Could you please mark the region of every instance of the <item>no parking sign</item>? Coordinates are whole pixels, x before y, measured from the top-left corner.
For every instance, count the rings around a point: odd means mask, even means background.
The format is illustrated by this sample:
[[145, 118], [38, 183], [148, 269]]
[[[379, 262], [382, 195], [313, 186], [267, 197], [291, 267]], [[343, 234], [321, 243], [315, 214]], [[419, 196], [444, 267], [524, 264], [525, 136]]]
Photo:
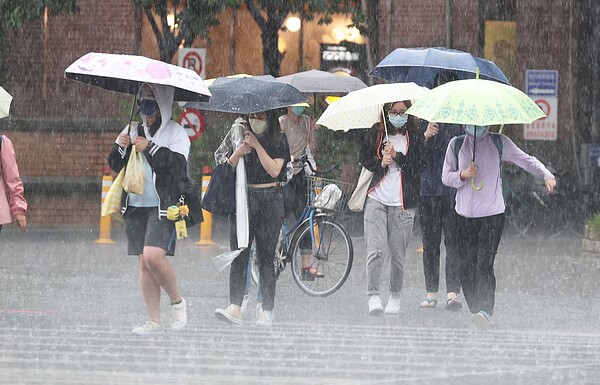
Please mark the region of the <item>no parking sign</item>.
[[200, 111], [192, 109], [184, 109], [180, 115], [178, 119], [179, 124], [184, 128], [188, 135], [190, 141], [194, 141], [198, 139], [202, 134], [204, 130], [205, 121], [203, 116]]
[[524, 138], [527, 140], [557, 140], [557, 133], [558, 83], [558, 71], [554, 70], [526, 70], [526, 85], [525, 83], [526, 94], [546, 113], [547, 117], [536, 121], [529, 125], [525, 125], [524, 130]]

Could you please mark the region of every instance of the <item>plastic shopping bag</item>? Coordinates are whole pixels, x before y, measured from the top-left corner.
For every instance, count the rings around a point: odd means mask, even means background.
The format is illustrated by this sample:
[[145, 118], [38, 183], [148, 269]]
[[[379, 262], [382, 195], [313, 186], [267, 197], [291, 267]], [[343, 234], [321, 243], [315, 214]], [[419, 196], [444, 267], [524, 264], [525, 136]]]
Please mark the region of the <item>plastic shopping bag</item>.
[[109, 215], [114, 218], [122, 220], [121, 209], [121, 201], [123, 190], [123, 181], [125, 173], [125, 166], [120, 171], [117, 176], [112, 183], [102, 204], [101, 211], [101, 216], [103, 217]]
[[145, 181], [144, 174], [143, 154], [139, 153], [135, 148], [135, 146], [132, 146], [129, 160], [127, 164], [123, 182], [123, 188], [126, 192], [135, 194], [142, 195], [144, 191], [144, 185]]

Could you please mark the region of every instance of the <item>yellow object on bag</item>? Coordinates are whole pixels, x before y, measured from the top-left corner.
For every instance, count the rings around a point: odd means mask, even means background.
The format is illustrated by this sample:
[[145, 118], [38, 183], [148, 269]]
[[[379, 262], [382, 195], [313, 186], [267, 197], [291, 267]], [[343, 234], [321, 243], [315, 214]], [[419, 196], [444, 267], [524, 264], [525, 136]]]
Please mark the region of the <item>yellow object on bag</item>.
[[179, 219], [179, 216], [180, 210], [178, 206], [172, 205], [167, 208], [167, 219], [170, 220], [175, 221]]
[[135, 148], [136, 147], [132, 145], [130, 157], [127, 164], [123, 181], [123, 188], [126, 192], [135, 194], [142, 195], [144, 191], [144, 186], [145, 182], [144, 171], [143, 154], [139, 153]]
[[188, 237], [187, 228], [185, 221], [185, 220], [182, 219], [175, 222], [176, 236], [178, 240], [183, 239]]

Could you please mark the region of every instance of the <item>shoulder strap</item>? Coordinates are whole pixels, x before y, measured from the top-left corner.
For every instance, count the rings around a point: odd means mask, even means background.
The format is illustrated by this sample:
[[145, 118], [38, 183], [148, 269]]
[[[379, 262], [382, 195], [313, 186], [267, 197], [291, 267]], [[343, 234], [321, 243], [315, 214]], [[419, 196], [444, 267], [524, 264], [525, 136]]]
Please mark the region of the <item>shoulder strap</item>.
[[497, 133], [490, 133], [493, 141], [499, 153], [500, 158], [500, 162], [502, 160], [503, 150], [503, 144], [501, 136], [501, 134]]
[[458, 164], [458, 158], [459, 152], [461, 148], [463, 143], [464, 143], [465, 135], [461, 135], [454, 138], [453, 147], [453, 152], [457, 162]]

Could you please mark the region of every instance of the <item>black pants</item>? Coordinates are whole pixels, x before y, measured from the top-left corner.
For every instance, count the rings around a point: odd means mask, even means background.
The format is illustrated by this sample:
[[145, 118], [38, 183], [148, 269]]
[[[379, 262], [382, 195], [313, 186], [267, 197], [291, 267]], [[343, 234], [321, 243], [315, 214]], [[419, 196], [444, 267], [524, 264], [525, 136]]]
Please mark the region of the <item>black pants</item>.
[[[264, 189], [248, 189], [249, 222], [249, 244], [255, 239], [256, 254], [259, 266], [260, 286], [263, 299], [262, 305], [264, 311], [272, 311], [274, 307], [274, 301], [276, 286], [276, 278], [273, 260], [277, 243], [279, 232], [283, 223], [284, 212], [283, 203], [283, 196], [280, 188], [268, 188]], [[249, 246], [232, 262], [229, 281], [230, 291], [230, 303], [241, 306], [245, 292], [250, 251]], [[236, 237], [235, 221], [230, 221], [230, 235], [232, 245]]]
[[440, 258], [440, 247], [442, 232], [444, 236], [444, 244], [446, 251], [446, 261], [445, 265], [446, 283], [447, 292], [452, 292], [459, 293], [461, 288], [460, 277], [460, 261], [458, 253], [455, 230], [457, 225], [457, 216], [454, 206], [454, 194], [446, 196], [422, 196], [421, 199], [419, 212], [422, 235], [424, 253], [423, 254], [423, 265], [426, 289], [427, 293], [437, 293], [439, 286]]
[[478, 218], [466, 218], [458, 215], [458, 241], [461, 260], [461, 280], [464, 296], [470, 311], [474, 314], [482, 310], [492, 315], [494, 311], [496, 283], [494, 272], [494, 263], [497, 250], [503, 231], [505, 216], [503, 212], [502, 214]]

